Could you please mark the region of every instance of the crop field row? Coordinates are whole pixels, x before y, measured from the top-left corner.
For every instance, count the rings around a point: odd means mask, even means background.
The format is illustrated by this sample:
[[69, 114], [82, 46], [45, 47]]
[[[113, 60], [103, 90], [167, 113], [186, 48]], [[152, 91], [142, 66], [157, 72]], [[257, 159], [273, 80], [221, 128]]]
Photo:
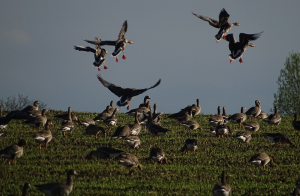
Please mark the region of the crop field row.
[[[228, 177], [228, 182], [232, 187], [233, 195], [289, 195], [295, 187], [295, 181], [300, 177], [299, 166], [300, 162], [299, 151], [299, 132], [295, 130], [292, 125], [293, 117], [283, 116], [282, 121], [278, 128], [274, 125], [273, 127], [258, 119], [261, 127], [259, 131], [252, 134], [252, 139], [248, 148], [244, 142], [239, 148], [239, 142], [234, 137], [224, 138], [216, 138], [209, 130], [210, 126], [208, 122], [209, 115], [199, 115], [191, 119], [198, 122], [203, 130], [191, 131], [187, 130], [174, 120], [166, 118], [167, 115], [163, 115], [162, 127], [170, 130], [167, 136], [159, 137], [153, 137], [146, 131], [142, 130], [139, 136], [142, 142], [139, 149], [129, 149], [122, 140], [115, 140], [109, 137], [113, 134], [105, 124], [100, 125], [105, 128], [108, 136], [100, 135], [96, 138], [84, 134], [86, 128], [76, 123], [76, 127], [71, 137], [68, 133], [64, 138], [59, 128], [62, 122], [54, 119], [54, 115], [65, 113], [65, 111], [51, 111], [46, 117], [53, 120], [54, 126], [49, 127], [53, 135], [53, 139], [48, 146], [48, 151], [43, 144], [41, 151], [38, 145], [31, 137], [34, 133], [32, 128], [28, 126], [23, 126], [21, 120], [12, 120], [5, 131], [5, 135], [0, 138], [0, 150], [9, 145], [18, 143], [18, 139], [24, 139], [28, 142], [24, 149], [24, 155], [17, 160], [17, 165], [9, 165], [7, 159], [0, 159], [0, 195], [21, 194], [23, 184], [28, 181], [33, 188], [28, 191], [28, 195], [42, 195], [33, 185], [55, 182], [66, 182], [66, 171], [72, 168], [78, 172], [78, 176], [71, 176], [74, 180], [74, 186], [71, 195], [199, 195], [211, 195], [213, 187], [220, 178], [222, 170], [226, 170]], [[109, 146], [127, 152], [134, 153], [143, 167], [143, 171], [133, 168], [133, 173], [113, 159], [109, 160], [98, 159], [94, 157], [90, 160], [86, 159], [89, 152], [102, 146]], [[274, 166], [268, 164], [265, 169], [256, 167], [247, 162], [253, 154], [265, 152], [274, 158]], [[168, 164], [164, 163], [154, 165], [153, 161], [148, 159], [151, 147], [159, 147], [163, 149], [168, 159]], [[287, 144], [275, 145], [269, 140], [263, 137], [263, 133], [279, 133], [285, 133], [295, 146]], [[194, 152], [180, 152], [187, 138], [199, 139], [199, 148]], [[118, 120], [117, 126], [124, 124], [134, 124], [134, 118], [119, 112], [116, 116]], [[73, 112], [81, 119], [94, 118], [96, 113]], [[234, 133], [245, 129], [237, 127]], [[112, 126], [112, 131], [116, 130]]]

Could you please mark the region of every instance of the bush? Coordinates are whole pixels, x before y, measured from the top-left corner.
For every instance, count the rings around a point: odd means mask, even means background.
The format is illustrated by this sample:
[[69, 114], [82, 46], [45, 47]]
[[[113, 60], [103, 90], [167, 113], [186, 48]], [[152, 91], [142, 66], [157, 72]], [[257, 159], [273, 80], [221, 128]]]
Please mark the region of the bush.
[[[30, 100], [28, 97], [21, 94], [18, 94], [18, 96], [10, 96], [5, 98], [1, 98], [0, 101], [0, 106], [1, 106], [3, 111], [10, 111], [17, 110], [21, 110], [27, 106], [33, 104], [35, 100]], [[44, 103], [40, 101], [39, 108], [41, 110], [45, 108], [46, 108], [47, 104]]]

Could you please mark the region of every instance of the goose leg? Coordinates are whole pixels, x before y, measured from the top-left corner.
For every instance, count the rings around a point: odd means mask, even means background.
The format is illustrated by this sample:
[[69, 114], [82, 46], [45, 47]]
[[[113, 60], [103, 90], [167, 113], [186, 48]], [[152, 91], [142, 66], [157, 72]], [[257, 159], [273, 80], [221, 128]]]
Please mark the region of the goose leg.
[[105, 66], [105, 62], [103, 62], [105, 71], [107, 69], [108, 69], [106, 65]]
[[243, 62], [242, 57], [242, 55], [239, 60], [240, 64], [241, 63]]
[[118, 56], [116, 56], [116, 62], [118, 62]]
[[122, 59], [125, 60], [126, 58], [125, 53], [124, 55], [124, 51], [123, 49], [123, 54]]

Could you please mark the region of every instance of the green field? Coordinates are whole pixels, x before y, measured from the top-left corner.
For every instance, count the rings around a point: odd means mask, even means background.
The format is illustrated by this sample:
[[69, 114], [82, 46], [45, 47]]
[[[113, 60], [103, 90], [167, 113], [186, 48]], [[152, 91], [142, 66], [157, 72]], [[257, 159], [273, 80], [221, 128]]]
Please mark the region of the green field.
[[[199, 122], [203, 130], [192, 131], [192, 134], [174, 120], [168, 119], [164, 114], [162, 126], [170, 130], [169, 135], [159, 138], [152, 138], [148, 132], [141, 131], [140, 136], [142, 143], [138, 150], [128, 148], [122, 141], [109, 139], [112, 133], [106, 125], [102, 125], [107, 131], [107, 138], [101, 135], [96, 138], [84, 134], [86, 128], [77, 124], [72, 136], [63, 137], [59, 128], [62, 123], [54, 119], [51, 129], [54, 139], [49, 143], [47, 152], [43, 144], [42, 151], [31, 137], [34, 132], [31, 127], [22, 125], [22, 120], [11, 120], [6, 131], [6, 135], [0, 138], [0, 149], [18, 142], [19, 138], [26, 139], [27, 143], [24, 150], [24, 155], [17, 160], [17, 165], [9, 165], [7, 159], [0, 159], [0, 195], [21, 194], [23, 184], [28, 181], [33, 188], [28, 191], [28, 195], [43, 195], [32, 185], [54, 182], [66, 182], [66, 170], [74, 169], [80, 174], [74, 177], [74, 187], [71, 195], [200, 195], [212, 195], [212, 188], [220, 177], [222, 170], [226, 170], [228, 175], [228, 182], [233, 190], [233, 195], [276, 195], [280, 196], [291, 194], [295, 186], [295, 182], [300, 176], [299, 165], [300, 161], [299, 154], [299, 133], [292, 126], [293, 117], [283, 116], [279, 128], [268, 125], [261, 120], [259, 122], [261, 126], [260, 130], [252, 135], [249, 148], [243, 143], [238, 147], [238, 142], [235, 138], [221, 139], [214, 137], [209, 130], [210, 126], [208, 122], [209, 115], [197, 115], [193, 120]], [[90, 160], [85, 159], [86, 154], [102, 146], [108, 146], [128, 152], [135, 153], [143, 167], [143, 171], [133, 168], [133, 173], [129, 175], [129, 170], [114, 160], [98, 160], [94, 158]], [[247, 163], [252, 155], [263, 151], [274, 157], [275, 166], [267, 165], [265, 170]], [[278, 146], [262, 136], [263, 133], [278, 132], [286, 134], [297, 147], [293, 147], [287, 144]], [[148, 159], [150, 147], [160, 147], [165, 151], [169, 164], [155, 165], [153, 161]], [[196, 153], [182, 153], [180, 150], [187, 138], [197, 138], [200, 143], [199, 148]], [[134, 118], [121, 113], [117, 113], [118, 125], [134, 123]], [[73, 112], [81, 119], [88, 118], [93, 118], [98, 114], [94, 113]], [[53, 120], [55, 115], [66, 111], [52, 111], [46, 116]]]

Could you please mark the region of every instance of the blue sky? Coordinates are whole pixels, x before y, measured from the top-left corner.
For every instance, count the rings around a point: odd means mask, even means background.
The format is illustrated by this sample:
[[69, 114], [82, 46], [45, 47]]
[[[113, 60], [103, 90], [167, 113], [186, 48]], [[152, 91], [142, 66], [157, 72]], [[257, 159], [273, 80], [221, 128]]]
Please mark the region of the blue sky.
[[[249, 2], [245, 1], [172, 1], [167, 1], [44, 1], [3, 1], [0, 7], [0, 42], [1, 46], [0, 97], [7, 97], [19, 94], [27, 95], [32, 99], [45, 102], [50, 109], [65, 110], [71, 105], [73, 111], [81, 111], [102, 112], [112, 99], [116, 102], [120, 99], [100, 84], [96, 77], [99, 72], [91, 65], [94, 61], [93, 54], [74, 50], [73, 45], [90, 46], [83, 38], [92, 39], [96, 36], [104, 40], [116, 40], [124, 20], [128, 20], [128, 30], [125, 37], [132, 40], [135, 44], [126, 46], [126, 61], [120, 58], [117, 64], [111, 54], [115, 48], [108, 46], [104, 47], [109, 53], [106, 57], [107, 70], [101, 69], [102, 78], [121, 87], [147, 88], [153, 85], [161, 78], [162, 82], [158, 87], [134, 98], [130, 103], [131, 109], [138, 107], [146, 94], [151, 97], [151, 105], [157, 103], [159, 112], [172, 113], [190, 104], [196, 103], [198, 97], [204, 114], [213, 114], [217, 112], [217, 106], [226, 106], [228, 115], [238, 112], [242, 106], [249, 108], [253, 106], [256, 99], [261, 101], [262, 109], [268, 113], [274, 100], [273, 95], [277, 90], [277, 79], [286, 59], [290, 52], [300, 52], [299, 1], [253, 1]], [[190, 13], [193, 12], [216, 19], [222, 7], [230, 14], [229, 22], [239, 22], [241, 26], [232, 28], [230, 32], [238, 39], [239, 33], [256, 33], [264, 31], [263, 35], [254, 42], [256, 48], [248, 48], [243, 57], [243, 64], [236, 61], [229, 63], [228, 41], [222, 40], [217, 44], [213, 36], [219, 31]], [[123, 107], [119, 112], [127, 112]]]

